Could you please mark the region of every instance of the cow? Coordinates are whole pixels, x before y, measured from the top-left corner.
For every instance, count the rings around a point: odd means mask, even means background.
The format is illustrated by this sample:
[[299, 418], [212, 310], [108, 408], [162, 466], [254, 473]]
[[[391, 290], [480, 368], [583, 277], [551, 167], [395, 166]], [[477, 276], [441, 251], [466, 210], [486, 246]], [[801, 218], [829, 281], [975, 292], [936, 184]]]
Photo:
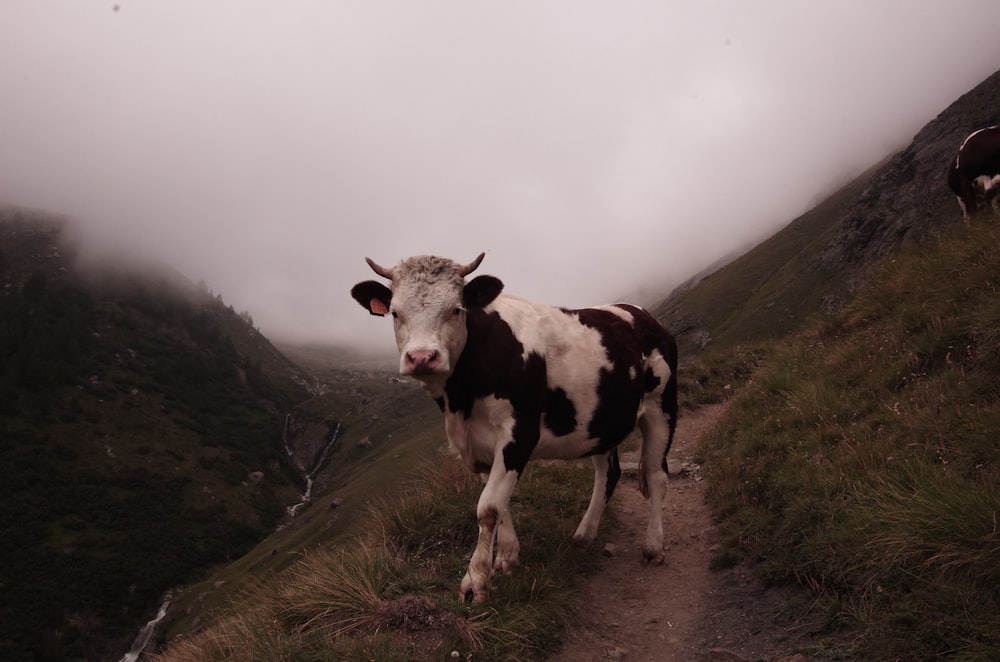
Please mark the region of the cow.
[[991, 204], [995, 213], [1000, 213], [1000, 200], [997, 196], [1000, 191], [1000, 126], [990, 126], [973, 132], [963, 142], [951, 162], [948, 171], [948, 185], [957, 197], [966, 224], [976, 215], [978, 208], [977, 198], [982, 196], [984, 204]]
[[642, 434], [638, 485], [651, 504], [642, 557], [655, 566], [664, 563], [662, 511], [667, 482], [666, 456], [674, 436], [677, 418], [677, 346], [673, 337], [652, 315], [637, 306], [621, 304], [579, 309], [557, 308], [502, 293], [503, 283], [494, 276], [484, 275], [465, 281], [484, 259], [484, 253], [465, 265], [435, 256], [413, 256], [388, 269], [365, 257], [372, 270], [390, 282], [366, 281], [353, 286], [351, 295], [374, 316], [392, 315], [399, 354], [399, 373], [416, 379], [444, 412], [446, 437], [468, 469], [484, 476], [485, 485], [477, 503], [478, 539], [459, 591], [459, 600], [486, 601], [493, 572], [508, 573], [518, 565], [519, 545], [509, 510], [510, 497], [529, 459], [592, 459], [595, 482], [588, 507], [572, 538], [579, 544], [596, 539], [599, 520], [621, 474], [617, 447], [637, 426]]

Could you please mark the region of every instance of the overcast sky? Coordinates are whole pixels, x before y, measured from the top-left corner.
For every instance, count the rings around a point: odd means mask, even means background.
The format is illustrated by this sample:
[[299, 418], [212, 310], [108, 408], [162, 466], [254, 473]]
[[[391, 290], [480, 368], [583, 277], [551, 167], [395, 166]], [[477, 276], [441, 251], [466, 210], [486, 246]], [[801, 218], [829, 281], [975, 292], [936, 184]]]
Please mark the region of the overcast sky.
[[747, 248], [809, 208], [820, 197], [907, 142], [932, 117], [1000, 67], [1000, 3], [995, 0], [516, 1], [421, 0], [0, 0], [0, 202], [68, 215], [98, 244], [150, 255], [205, 283], [272, 337], [394, 345], [389, 323], [368, 316], [347, 294], [354, 282], [376, 277], [362, 260], [366, 255], [388, 266], [409, 255], [434, 252], [463, 262], [486, 250], [481, 272], [501, 277], [509, 292], [567, 307], [605, 303], [641, 290], [659, 294], [727, 254]]

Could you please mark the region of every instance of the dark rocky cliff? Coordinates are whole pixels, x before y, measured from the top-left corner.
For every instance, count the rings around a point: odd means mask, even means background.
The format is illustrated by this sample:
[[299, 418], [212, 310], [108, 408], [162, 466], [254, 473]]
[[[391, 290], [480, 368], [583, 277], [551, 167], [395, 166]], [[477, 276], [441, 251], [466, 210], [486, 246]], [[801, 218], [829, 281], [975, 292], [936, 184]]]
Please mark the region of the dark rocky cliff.
[[903, 243], [932, 236], [941, 220], [941, 211], [951, 209], [950, 218], [959, 223], [963, 217], [946, 183], [947, 167], [958, 147], [968, 134], [977, 129], [1000, 123], [1000, 70], [949, 106], [917, 133], [910, 145], [895, 155], [874, 174], [863, 191], [847, 208], [839, 231], [822, 253], [823, 266], [835, 268], [854, 268], [889, 254]]

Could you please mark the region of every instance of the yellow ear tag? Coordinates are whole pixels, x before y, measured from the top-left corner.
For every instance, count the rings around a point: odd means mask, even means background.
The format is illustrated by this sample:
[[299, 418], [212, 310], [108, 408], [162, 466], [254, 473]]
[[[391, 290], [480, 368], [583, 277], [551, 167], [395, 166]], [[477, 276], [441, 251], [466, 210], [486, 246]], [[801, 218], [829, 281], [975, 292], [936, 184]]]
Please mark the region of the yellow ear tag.
[[388, 309], [386, 307], [383, 302], [376, 298], [372, 298], [370, 301], [370, 309], [373, 314], [380, 315], [385, 315], [388, 313]]

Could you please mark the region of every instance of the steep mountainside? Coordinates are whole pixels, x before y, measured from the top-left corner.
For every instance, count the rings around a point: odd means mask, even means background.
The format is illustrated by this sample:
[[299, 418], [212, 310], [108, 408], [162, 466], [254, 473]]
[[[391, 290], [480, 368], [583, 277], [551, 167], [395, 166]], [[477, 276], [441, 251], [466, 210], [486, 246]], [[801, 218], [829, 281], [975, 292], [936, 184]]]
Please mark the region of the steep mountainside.
[[[704, 562], [720, 569], [747, 561], [740, 573], [764, 573], [770, 582], [802, 583], [820, 623], [816, 631], [796, 622], [812, 646], [788, 651], [819, 659], [997, 659], [998, 603], [997, 477], [1000, 465], [993, 433], [998, 423], [996, 376], [1000, 362], [995, 285], [1000, 268], [996, 220], [985, 219], [966, 229], [942, 174], [963, 135], [988, 122], [1000, 81], [995, 75], [939, 115], [906, 149], [874, 168], [750, 252], [674, 293], [654, 308], [678, 332], [683, 356], [696, 357], [679, 372], [682, 396], [690, 402], [731, 399], [721, 431], [706, 442], [689, 471], [704, 463], [722, 539], [706, 551]], [[518, 525], [531, 558], [509, 578], [503, 577], [485, 610], [457, 602], [451, 587], [468, 562], [462, 555], [478, 535], [471, 513], [480, 487], [442, 458], [401, 498], [386, 493], [390, 475], [441, 442], [440, 429], [402, 387], [385, 410], [366, 410], [374, 385], [356, 390], [355, 432], [382, 444], [378, 464], [396, 462], [389, 474], [370, 469], [363, 487], [345, 480], [321, 495], [303, 517], [259, 547], [233, 567], [190, 591], [200, 596], [239, 581], [258, 584], [250, 593], [221, 595], [216, 618], [184, 618], [197, 610], [182, 609], [161, 660], [383, 659], [543, 659], [574, 624], [563, 600], [551, 600], [592, 569], [596, 554], [573, 552], [570, 563], [559, 557], [574, 523], [557, 521], [583, 509], [586, 482], [567, 463], [535, 465], [518, 488], [518, 517], [538, 518]], [[330, 534], [352, 509], [336, 503], [335, 490], [349, 490], [346, 504], [367, 499], [364, 530], [348, 545], [335, 545]], [[766, 358], [742, 369], [752, 380], [701, 381], [700, 371], [745, 363], [747, 354]], [[608, 614], [636, 613], [630, 601], [601, 606]], [[921, 241], [941, 225], [947, 225], [938, 242]], [[596, 654], [616, 658], [635, 653], [616, 648]], [[633, 644], [662, 650], [663, 638]], [[788, 603], [786, 613], [800, 614], [802, 606]], [[738, 657], [717, 648], [709, 656]]]
[[953, 103], [917, 133], [912, 142], [875, 173], [862, 193], [850, 204], [843, 217], [841, 228], [836, 237], [823, 252], [823, 263], [835, 267], [865, 263], [894, 251], [901, 242], [911, 242], [935, 234], [942, 217], [960, 220], [961, 215], [946, 182], [947, 168], [958, 147], [968, 134], [980, 128], [1000, 123], [1000, 70]]
[[243, 554], [269, 533], [303, 488], [303, 478], [283, 448], [284, 413], [309, 396], [306, 376], [219, 298], [168, 273], [142, 273], [113, 267], [82, 273], [58, 221], [15, 210], [0, 211], [0, 461], [3, 468], [0, 555], [0, 658], [7, 660], [101, 659], [122, 651], [165, 591], [213, 565]]
[[948, 224], [961, 222], [962, 215], [946, 183], [947, 167], [959, 145], [971, 131], [1000, 122], [1000, 70], [954, 102], [918, 132], [909, 146], [854, 180], [838, 192], [747, 253], [709, 275], [678, 289], [652, 309], [677, 334], [685, 355], [690, 356], [716, 343], [752, 343], [781, 337], [820, 310], [836, 308], [861, 284], [866, 268], [876, 260], [896, 251], [901, 245], [936, 235], [944, 218]]
[[709, 347], [740, 342], [751, 343], [781, 336], [797, 326], [810, 315], [838, 300], [845, 291], [845, 277], [834, 268], [821, 262], [818, 256], [835, 235], [841, 216], [851, 200], [855, 199], [872, 175], [870, 170], [751, 250], [719, 269], [679, 288], [652, 309], [653, 313], [671, 329], [680, 344], [682, 361], [689, 359]]

